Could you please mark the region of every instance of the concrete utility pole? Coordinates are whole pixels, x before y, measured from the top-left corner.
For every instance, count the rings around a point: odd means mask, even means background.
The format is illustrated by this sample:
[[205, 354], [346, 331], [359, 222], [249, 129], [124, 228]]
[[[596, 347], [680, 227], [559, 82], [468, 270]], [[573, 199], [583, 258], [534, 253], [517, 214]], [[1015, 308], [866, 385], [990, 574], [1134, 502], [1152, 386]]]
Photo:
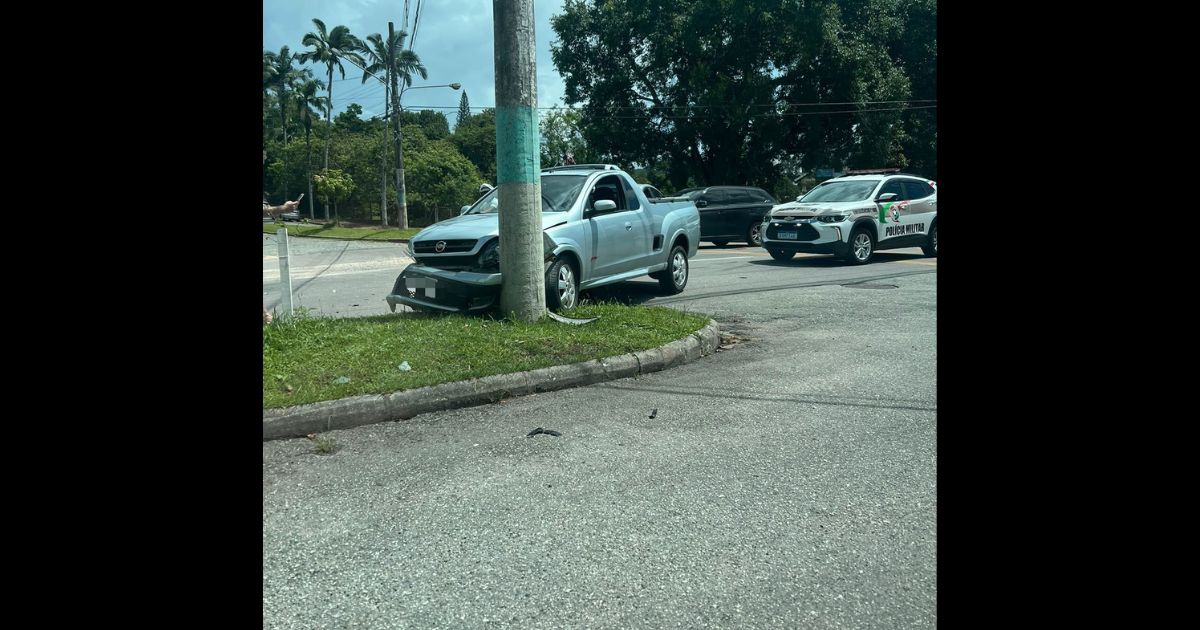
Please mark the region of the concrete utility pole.
[[[395, 181], [398, 197], [398, 228], [403, 229], [408, 229], [408, 221], [403, 159], [401, 128], [399, 105], [399, 93], [397, 85], [397, 72], [392, 71], [390, 79], [393, 104], [392, 108], [394, 121], [396, 126], [395, 141], [396, 160]], [[394, 38], [394, 23], [389, 20], [389, 47]], [[395, 53], [398, 51], [389, 51]]]
[[499, 207], [500, 267], [503, 279], [500, 306], [504, 315], [512, 314], [520, 321], [538, 321], [546, 312], [543, 241], [542, 235], [539, 134], [536, 91], [536, 74], [533, 0], [493, 0], [496, 91], [497, 177]]

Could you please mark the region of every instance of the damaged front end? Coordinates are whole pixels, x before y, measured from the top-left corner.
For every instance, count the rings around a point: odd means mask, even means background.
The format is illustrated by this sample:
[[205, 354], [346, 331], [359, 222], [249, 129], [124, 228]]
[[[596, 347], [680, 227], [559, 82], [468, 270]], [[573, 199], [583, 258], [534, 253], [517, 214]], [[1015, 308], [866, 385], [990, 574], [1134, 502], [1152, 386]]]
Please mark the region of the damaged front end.
[[[466, 313], [483, 311], [496, 307], [499, 302], [501, 286], [499, 237], [492, 237], [475, 256], [447, 255], [421, 255], [421, 244], [414, 243], [414, 263], [406, 267], [397, 278], [391, 292], [385, 299], [393, 313], [399, 303], [417, 310], [432, 312]], [[555, 241], [543, 231], [544, 254], [547, 264], [554, 261]]]

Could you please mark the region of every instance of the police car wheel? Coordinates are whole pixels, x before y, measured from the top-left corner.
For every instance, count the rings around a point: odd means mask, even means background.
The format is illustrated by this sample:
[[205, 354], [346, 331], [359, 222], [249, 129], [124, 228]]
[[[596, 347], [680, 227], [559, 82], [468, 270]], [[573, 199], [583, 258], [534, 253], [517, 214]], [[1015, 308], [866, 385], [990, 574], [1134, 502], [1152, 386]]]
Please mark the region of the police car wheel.
[[922, 248], [924, 253], [927, 257], [937, 257], [937, 224], [935, 221], [931, 226], [929, 235], [928, 235], [925, 243]]
[[875, 238], [868, 229], [858, 229], [852, 233], [850, 238], [849, 249], [846, 255], [846, 260], [852, 264], [859, 265], [863, 265], [869, 263], [873, 258], [875, 251]]

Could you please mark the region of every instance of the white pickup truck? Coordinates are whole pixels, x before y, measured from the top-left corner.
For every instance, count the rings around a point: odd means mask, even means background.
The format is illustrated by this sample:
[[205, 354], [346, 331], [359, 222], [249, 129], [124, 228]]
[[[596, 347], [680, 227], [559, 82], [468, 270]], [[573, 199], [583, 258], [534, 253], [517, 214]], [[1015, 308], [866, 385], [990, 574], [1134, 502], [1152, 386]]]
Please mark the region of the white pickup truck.
[[[687, 286], [690, 258], [696, 254], [700, 235], [700, 215], [691, 200], [676, 198], [648, 199], [639, 184], [614, 165], [571, 165], [541, 171], [542, 215], [547, 304], [553, 311], [575, 308], [582, 290], [648, 275], [658, 280], [664, 294], [678, 294]], [[399, 303], [424, 311], [465, 312], [488, 310], [498, 304], [501, 282], [498, 213], [505, 211], [498, 206], [498, 189], [488, 192], [459, 216], [428, 227], [410, 239], [409, 252], [416, 262], [403, 269], [386, 299], [393, 312]]]

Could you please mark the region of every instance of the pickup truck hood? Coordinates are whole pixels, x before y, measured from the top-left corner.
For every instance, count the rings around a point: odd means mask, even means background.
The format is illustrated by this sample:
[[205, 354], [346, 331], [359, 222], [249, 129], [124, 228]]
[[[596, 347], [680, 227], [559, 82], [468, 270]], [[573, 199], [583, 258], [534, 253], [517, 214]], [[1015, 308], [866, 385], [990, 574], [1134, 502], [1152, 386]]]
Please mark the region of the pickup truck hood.
[[[478, 239], [491, 236], [495, 236], [499, 233], [497, 213], [463, 215], [440, 222], [426, 228], [413, 237], [412, 241], [467, 239]], [[565, 222], [567, 218], [567, 212], [554, 212], [552, 213], [542, 213], [542, 230], [546, 229]]]
[[772, 216], [785, 216], [808, 217], [835, 212], [846, 212], [858, 209], [874, 209], [874, 205], [868, 201], [856, 201], [852, 202], [813, 202], [809, 203], [795, 202], [784, 203], [773, 207], [771, 212]]

